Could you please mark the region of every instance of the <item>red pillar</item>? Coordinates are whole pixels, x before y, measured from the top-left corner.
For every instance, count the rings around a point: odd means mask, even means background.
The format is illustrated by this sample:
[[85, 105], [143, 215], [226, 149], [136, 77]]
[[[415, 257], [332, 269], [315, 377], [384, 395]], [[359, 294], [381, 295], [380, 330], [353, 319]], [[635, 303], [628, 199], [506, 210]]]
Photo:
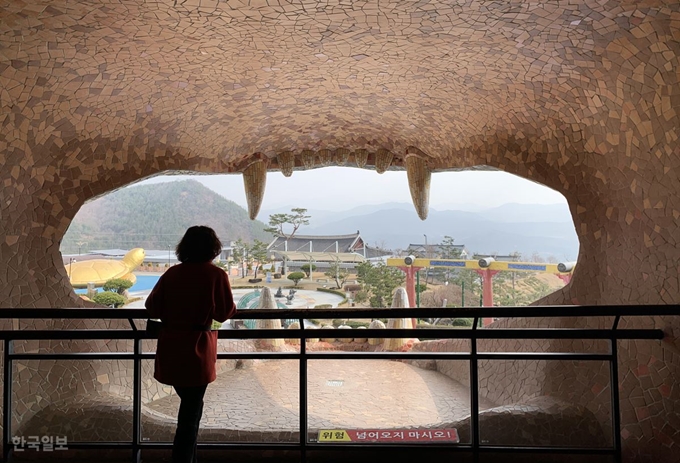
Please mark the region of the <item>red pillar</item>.
[[[493, 291], [492, 280], [493, 276], [499, 272], [498, 270], [493, 270], [486, 268], [488, 269], [481, 269], [475, 270], [477, 274], [481, 276], [482, 280], [483, 297], [482, 298], [484, 307], [493, 307]], [[483, 326], [487, 326], [494, 321], [490, 318], [483, 318]]]
[[[398, 268], [404, 272], [406, 276], [406, 290], [409, 302], [409, 306], [412, 308], [416, 308], [416, 294], [415, 281], [417, 272], [423, 267], [403, 266]], [[417, 323], [415, 317], [412, 321], [412, 326], [415, 330]]]
[[569, 273], [565, 274], [557, 274], [558, 278], [559, 278], [567, 285], [569, 284], [572, 277], [572, 273]]
[[416, 308], [416, 298], [415, 281], [416, 273], [423, 267], [403, 266], [404, 267], [397, 267], [404, 272], [406, 276], [406, 291], [408, 296], [409, 304], [411, 308]]

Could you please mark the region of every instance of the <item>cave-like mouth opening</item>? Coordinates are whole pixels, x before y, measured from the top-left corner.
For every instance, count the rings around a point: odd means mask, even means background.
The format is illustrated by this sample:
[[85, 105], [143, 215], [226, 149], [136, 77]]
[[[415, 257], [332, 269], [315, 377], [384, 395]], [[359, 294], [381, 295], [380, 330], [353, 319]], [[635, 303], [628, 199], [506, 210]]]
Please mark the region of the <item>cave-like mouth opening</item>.
[[[430, 201], [427, 220], [419, 220], [411, 177], [402, 170], [386, 170], [381, 176], [370, 170], [334, 166], [295, 172], [290, 179], [275, 172], [265, 172], [258, 218], [250, 221], [247, 210], [251, 204], [248, 182], [233, 174], [212, 175], [172, 172], [145, 179], [83, 204], [60, 244], [65, 270], [76, 293], [106, 305], [141, 304], [161, 273], [178, 263], [174, 248], [188, 226], [201, 224], [213, 227], [224, 242], [219, 259], [237, 285], [258, 279], [273, 285], [300, 283], [288, 280], [291, 273], [302, 273], [302, 286], [307, 283], [347, 293], [355, 306], [389, 305], [388, 295], [377, 296], [362, 289], [357, 269], [362, 261], [396, 267], [395, 261], [409, 256], [429, 260], [419, 275], [418, 305], [423, 307], [496, 305], [505, 306], [528, 305], [563, 287], [569, 280], [580, 248], [567, 202], [561, 194], [542, 185], [510, 174], [483, 167], [467, 171], [434, 172], [428, 185]], [[485, 278], [492, 279], [493, 302], [482, 298]], [[475, 268], [455, 268], [446, 260], [468, 260]], [[337, 280], [330, 269], [335, 269], [345, 277]], [[305, 219], [290, 221], [297, 215]]]

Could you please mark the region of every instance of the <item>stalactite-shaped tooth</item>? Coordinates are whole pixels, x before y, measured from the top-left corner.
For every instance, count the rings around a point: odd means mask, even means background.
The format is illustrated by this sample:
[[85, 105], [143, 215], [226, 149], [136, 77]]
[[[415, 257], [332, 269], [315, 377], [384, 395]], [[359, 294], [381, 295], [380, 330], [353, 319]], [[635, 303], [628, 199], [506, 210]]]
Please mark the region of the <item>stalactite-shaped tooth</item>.
[[[276, 309], [277, 307], [274, 297], [272, 296], [270, 288], [264, 287], [261, 292], [258, 309]], [[257, 326], [261, 329], [282, 329], [281, 320], [267, 319], [263, 320], [258, 320]], [[276, 347], [284, 345], [284, 339], [263, 339], [262, 343], [269, 346]]]
[[261, 292], [259, 302], [258, 309], [277, 309], [276, 301], [271, 293], [270, 288], [264, 287]]
[[375, 164], [376, 172], [380, 174], [384, 173], [390, 166], [392, 162], [393, 158], [393, 153], [390, 151], [382, 148], [377, 151], [375, 158]]
[[421, 220], [426, 220], [429, 210], [429, 197], [431, 176], [431, 172], [424, 158], [412, 154], [406, 156], [405, 161], [409, 186], [413, 203], [417, 213]]
[[348, 161], [351, 151], [345, 148], [340, 148], [335, 151], [335, 156], [336, 164], [340, 166], [340, 165], [345, 166]]
[[406, 290], [403, 288], [397, 288], [394, 294], [392, 303], [391, 308], [408, 308], [410, 307]]
[[321, 167], [322, 166], [328, 166], [332, 164], [333, 158], [333, 150], [323, 149], [319, 150], [318, 154]]
[[[409, 306], [408, 298], [405, 288], [397, 288], [394, 294], [391, 308], [408, 308]], [[407, 338], [388, 338], [384, 340], [383, 346], [385, 351], [393, 351], [398, 350], [408, 343], [409, 339]], [[412, 320], [408, 318], [399, 318], [397, 319], [390, 319], [388, 322], [387, 328], [398, 329], [412, 329], [413, 327]]]
[[256, 160], [245, 168], [243, 172], [244, 185], [250, 219], [253, 220], [257, 217], [261, 206], [265, 191], [267, 171], [267, 163], [263, 160]]
[[365, 149], [359, 149], [355, 151], [354, 152], [354, 156], [357, 167], [361, 168], [365, 167], [366, 164], [368, 159], [368, 151]]
[[303, 150], [301, 153], [301, 159], [302, 163], [306, 170], [307, 169], [311, 169], [315, 166], [316, 162], [316, 154], [311, 150]]
[[293, 152], [289, 151], [284, 151], [277, 156], [278, 165], [282, 173], [285, 177], [289, 177], [292, 175], [295, 165], [295, 158]]

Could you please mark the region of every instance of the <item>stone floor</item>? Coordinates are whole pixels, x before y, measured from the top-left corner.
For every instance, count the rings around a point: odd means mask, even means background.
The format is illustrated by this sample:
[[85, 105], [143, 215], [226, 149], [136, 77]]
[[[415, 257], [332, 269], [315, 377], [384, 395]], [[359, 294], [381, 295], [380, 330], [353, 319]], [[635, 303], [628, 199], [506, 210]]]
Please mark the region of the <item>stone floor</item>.
[[[377, 428], [429, 426], [461, 419], [469, 414], [469, 391], [467, 387], [435, 371], [422, 369], [399, 362], [384, 360], [325, 360], [308, 362], [308, 385], [309, 429], [338, 428]], [[299, 425], [298, 407], [299, 363], [293, 360], [274, 360], [259, 363], [247, 369], [239, 369], [223, 373], [207, 389], [202, 427], [221, 427], [246, 431], [288, 431], [297, 429]], [[147, 404], [156, 411], [175, 418], [180, 400], [174, 395]], [[494, 407], [493, 403], [481, 399], [480, 409]]]

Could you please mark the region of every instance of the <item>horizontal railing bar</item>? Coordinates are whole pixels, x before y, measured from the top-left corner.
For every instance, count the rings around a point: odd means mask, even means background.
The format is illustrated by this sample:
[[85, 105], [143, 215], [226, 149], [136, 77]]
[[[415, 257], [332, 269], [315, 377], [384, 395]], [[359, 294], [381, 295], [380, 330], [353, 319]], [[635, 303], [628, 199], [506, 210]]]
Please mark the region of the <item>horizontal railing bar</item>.
[[[237, 447], [241, 449], [261, 449], [265, 448], [274, 449], [299, 449], [299, 444], [295, 443], [272, 443], [264, 442], [260, 444], [251, 442], [245, 443], [236, 442], [222, 443], [199, 443], [198, 444], [199, 449], [232, 448]], [[97, 449], [101, 450], [110, 449], [133, 449], [133, 442], [69, 442], [67, 443], [69, 449]], [[146, 442], [141, 442], [136, 446], [146, 449], [167, 449], [172, 448], [173, 442]]]
[[9, 357], [12, 360], [97, 360], [134, 360], [134, 353], [106, 352], [73, 352], [71, 353], [20, 353], [10, 354]]
[[[336, 451], [344, 448], [363, 449], [380, 447], [383, 448], [445, 448], [452, 451], [465, 451], [470, 452], [475, 451], [470, 443], [463, 444], [443, 443], [426, 442], [409, 444], [403, 443], [396, 444], [367, 442], [361, 443], [357, 443], [351, 442], [339, 444], [332, 444], [313, 442], [307, 444], [309, 449], [319, 450], [323, 449]], [[612, 448], [581, 448], [559, 447], [521, 447], [491, 446], [480, 444], [478, 450], [485, 453], [505, 452], [510, 453], [551, 453], [574, 454], [586, 454], [609, 455], [614, 454], [615, 450]]]
[[[340, 444], [307, 442], [308, 448], [316, 450], [338, 450], [344, 448], [424, 448], [445, 448], [454, 451], [474, 451], [470, 443], [440, 443], [436, 442], [406, 443], [395, 444], [391, 443], [369, 442], [357, 443], [351, 442]], [[489, 453], [499, 452], [528, 453], [598, 454], [606, 455], [614, 453], [614, 448], [582, 448], [560, 447], [514, 447], [486, 445], [482, 444], [478, 447], [480, 452]], [[235, 448], [259, 450], [266, 449], [299, 449], [300, 445], [296, 443], [246, 442], [200, 442], [196, 445], [202, 450], [215, 450]], [[68, 442], [69, 449], [131, 449], [133, 443], [129, 442]], [[173, 447], [172, 442], [147, 442], [138, 443], [139, 448], [150, 449], [168, 449]]]
[[[357, 319], [384, 318], [428, 318], [432, 317], [461, 318], [530, 318], [623, 316], [680, 316], [680, 304], [668, 305], [570, 306], [490, 307], [460, 308], [409, 308], [403, 309], [381, 308], [291, 309], [261, 310], [239, 310], [233, 318], [242, 319], [340, 319], [353, 318]], [[75, 308], [23, 308], [19, 309], [0, 309], [0, 319], [120, 319], [145, 319], [149, 316], [145, 309]]]
[[[339, 351], [331, 352], [325, 351], [323, 352], [309, 352], [305, 355], [309, 360], [321, 359], [396, 359], [419, 360], [470, 360], [471, 354], [462, 352], [363, 352]], [[565, 352], [528, 353], [522, 352], [491, 352], [487, 353], [479, 353], [477, 358], [487, 360], [579, 360], [588, 361], [592, 360], [605, 361], [613, 358], [610, 354], [573, 353]], [[94, 353], [90, 352], [84, 353], [29, 353], [9, 354], [9, 360], [134, 360], [135, 353], [114, 353], [104, 352]], [[273, 352], [246, 352], [240, 353], [234, 352], [232, 353], [218, 353], [218, 359], [282, 359], [299, 360], [304, 356], [298, 352], [285, 353]], [[155, 353], [141, 353], [139, 358], [151, 360], [155, 358]]]
[[[445, 352], [331, 352], [307, 353], [308, 360], [325, 359], [393, 359], [416, 360], [471, 360], [471, 353]], [[574, 353], [562, 352], [531, 353], [517, 352], [504, 352], [502, 353], [478, 353], [477, 358], [487, 360], [562, 360], [603, 361], [610, 360], [613, 356], [606, 354]]]
[[615, 454], [616, 450], [610, 447], [604, 448], [583, 448], [561, 447], [512, 447], [506, 446], [480, 445], [479, 450], [480, 452], [489, 453], [499, 452], [530, 453], [553, 453], [576, 454], [587, 454], [610, 455]]
[[[659, 339], [663, 339], [664, 333], [659, 329], [578, 329], [542, 328], [520, 329], [485, 329], [480, 330], [460, 329], [369, 329], [359, 331], [341, 330], [281, 330], [277, 329], [233, 330], [218, 330], [219, 339], [288, 339], [331, 338], [346, 339], [358, 337], [365, 338], [410, 338], [433, 339]], [[144, 331], [122, 330], [84, 330], [0, 330], [0, 339], [23, 340], [68, 340], [113, 339], [122, 340], [131, 339], [153, 339]]]
[[[116, 441], [98, 442], [74, 442], [68, 441], [67, 445], [68, 449], [66, 450], [77, 449], [98, 449], [102, 450], [111, 449], [132, 449], [133, 447], [132, 442], [120, 442]], [[59, 450], [52, 450], [57, 455], [61, 454]]]
[[572, 353], [566, 352], [527, 353], [521, 352], [499, 352], [497, 353], [478, 353], [477, 356], [479, 360], [548, 360], [567, 361], [571, 360], [582, 361], [607, 361], [615, 359], [609, 354]]

